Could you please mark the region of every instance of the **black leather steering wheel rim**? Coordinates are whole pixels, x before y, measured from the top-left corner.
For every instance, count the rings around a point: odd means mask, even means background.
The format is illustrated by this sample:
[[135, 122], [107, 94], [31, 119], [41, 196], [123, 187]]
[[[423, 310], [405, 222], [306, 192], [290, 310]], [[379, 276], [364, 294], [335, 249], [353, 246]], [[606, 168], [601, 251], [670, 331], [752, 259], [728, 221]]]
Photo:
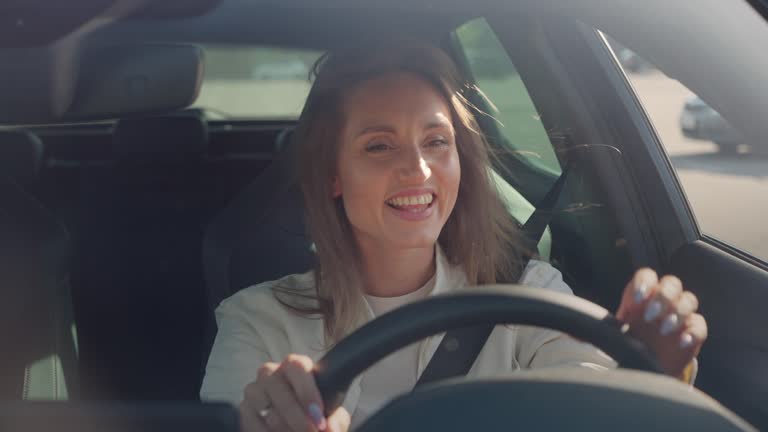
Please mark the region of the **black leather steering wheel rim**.
[[620, 367], [662, 373], [655, 359], [641, 343], [622, 332], [621, 324], [604, 308], [581, 298], [548, 290], [511, 285], [496, 285], [476, 288], [469, 292], [437, 296], [410, 304], [376, 318], [342, 340], [317, 362], [315, 379], [325, 405], [325, 413], [330, 413], [340, 406], [351, 383], [356, 377], [385, 356], [421, 339], [453, 329], [486, 324], [508, 324], [536, 326], [559, 331], [592, 344], [614, 359]]

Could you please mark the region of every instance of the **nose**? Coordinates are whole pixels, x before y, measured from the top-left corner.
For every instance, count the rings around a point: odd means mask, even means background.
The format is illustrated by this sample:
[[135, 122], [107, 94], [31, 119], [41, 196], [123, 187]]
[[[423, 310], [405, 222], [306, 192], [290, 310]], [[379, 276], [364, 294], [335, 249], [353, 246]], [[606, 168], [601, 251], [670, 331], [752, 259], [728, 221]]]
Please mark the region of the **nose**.
[[417, 144], [416, 146], [409, 147], [408, 151], [403, 153], [401, 169], [400, 168], [401, 176], [404, 178], [421, 181], [428, 179], [431, 175], [431, 169], [420, 148]]

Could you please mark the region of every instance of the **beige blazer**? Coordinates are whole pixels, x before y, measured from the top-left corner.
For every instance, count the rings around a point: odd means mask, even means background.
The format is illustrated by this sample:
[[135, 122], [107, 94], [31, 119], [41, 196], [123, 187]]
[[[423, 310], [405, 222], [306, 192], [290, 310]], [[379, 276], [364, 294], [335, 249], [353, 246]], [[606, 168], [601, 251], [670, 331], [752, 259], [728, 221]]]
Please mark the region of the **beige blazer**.
[[[208, 362], [200, 394], [202, 399], [228, 401], [237, 405], [241, 402], [245, 386], [256, 379], [259, 367], [267, 361], [280, 362], [290, 353], [304, 354], [317, 361], [325, 354], [323, 320], [299, 317], [288, 311], [274, 298], [271, 288], [276, 282], [266, 282], [245, 289], [222, 302], [215, 312], [219, 330]], [[469, 373], [469, 377], [486, 377], [528, 368], [572, 366], [602, 369], [616, 367], [615, 362], [593, 346], [579, 342], [559, 332], [526, 326], [497, 326]], [[530, 261], [521, 278], [521, 284], [572, 294], [571, 290], [563, 281], [560, 273], [546, 262]], [[458, 267], [450, 265], [437, 247], [436, 280], [432, 295], [468, 289], [463, 271]], [[442, 339], [442, 334], [428, 338], [420, 343], [417, 370], [420, 375]], [[302, 288], [313, 287], [312, 272], [284, 277], [279, 282], [281, 286]], [[351, 386], [343, 404], [350, 414], [354, 413], [360, 394], [360, 376]], [[369, 319], [373, 318], [373, 312], [368, 310]]]

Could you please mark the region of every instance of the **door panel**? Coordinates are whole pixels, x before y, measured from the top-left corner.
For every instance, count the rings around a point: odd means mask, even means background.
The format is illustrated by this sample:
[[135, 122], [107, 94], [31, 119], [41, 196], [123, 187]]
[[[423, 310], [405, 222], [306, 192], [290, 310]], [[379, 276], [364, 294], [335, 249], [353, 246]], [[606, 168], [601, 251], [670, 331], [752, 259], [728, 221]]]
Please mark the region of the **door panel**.
[[699, 358], [700, 367], [696, 385], [762, 429], [768, 428], [768, 351], [768, 315], [765, 311], [765, 306], [768, 302], [768, 276], [765, 271], [703, 241], [697, 241], [681, 248], [674, 254], [669, 267], [670, 273], [677, 275], [688, 288], [695, 291], [700, 300], [702, 314], [708, 319], [709, 337]]

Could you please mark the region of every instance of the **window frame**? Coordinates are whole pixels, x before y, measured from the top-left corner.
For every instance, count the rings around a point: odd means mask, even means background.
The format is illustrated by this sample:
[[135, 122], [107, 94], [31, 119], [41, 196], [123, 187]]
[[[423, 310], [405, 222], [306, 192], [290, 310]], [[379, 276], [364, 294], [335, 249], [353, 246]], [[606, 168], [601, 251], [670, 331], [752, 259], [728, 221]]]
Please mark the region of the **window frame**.
[[[610, 309], [617, 305], [620, 293], [613, 287], [625, 285], [633, 269], [641, 265], [658, 266], [660, 255], [650, 229], [650, 222], [638, 223], [638, 215], [645, 215], [633, 184], [627, 177], [627, 170], [613, 154], [599, 153], [581, 155], [571, 150], [579, 148], [578, 143], [600, 142], [602, 133], [613, 131], [596, 122], [584, 94], [580, 93], [561, 56], [565, 55], [557, 39], [562, 39], [561, 21], [556, 17], [542, 14], [510, 14], [485, 18], [517, 70], [546, 130], [562, 131], [562, 138], [554, 144], [559, 159], [573, 159], [582, 172], [572, 173], [562, 194], [561, 206], [583, 198], [588, 203], [596, 201], [601, 209], [566, 211], [558, 209], [550, 225], [553, 237], [553, 262], [576, 293]], [[532, 166], [526, 166], [516, 157], [505, 157], [498, 162], [507, 170], [500, 171], [506, 181], [536, 205], [549, 190], [558, 176], [545, 177]], [[443, 46], [455, 56], [458, 51], [451, 48], [451, 39], [447, 34]], [[489, 123], [479, 117], [480, 128], [488, 134]], [[466, 63], [458, 57], [459, 68], [466, 68]], [[584, 36], [580, 31], [577, 37], [583, 40]], [[581, 50], [589, 50], [582, 42]], [[586, 186], [586, 195], [579, 189]]]
[[[635, 266], [645, 265], [661, 269], [677, 248], [695, 239], [695, 229], [684, 198], [677, 186], [676, 177], [664, 164], [666, 159], [660, 149], [657, 137], [618, 66], [596, 31], [584, 24], [556, 14], [543, 14], [527, 27], [522, 23], [511, 24], [508, 17], [491, 17], [489, 23], [511, 55], [544, 121], [563, 124], [576, 143], [606, 143], [618, 149], [621, 153], [593, 152], [585, 156], [587, 164], [597, 175], [624, 234]], [[527, 60], [515, 62], [515, 56]]]
[[[543, 180], [552, 181], [557, 179], [562, 172], [564, 160], [559, 155], [552, 136], [547, 130], [543, 121], [541, 121], [541, 126], [559, 166], [557, 171], [533, 163], [528, 158], [516, 156], [514, 146], [499, 126], [498, 122], [486, 115], [479, 115], [478, 122], [483, 121], [486, 127], [482, 128], [490, 138], [489, 142], [498, 150], [499, 154], [504, 156], [508, 155], [517, 160], [527, 169], [532, 171]], [[450, 33], [450, 44], [453, 55], [463, 74], [474, 85], [479, 87], [481, 91], [487, 94], [487, 90], [480, 85], [479, 79], [471, 65], [467, 55], [467, 51], [458, 34], [460, 28], [477, 20], [483, 20], [494, 38], [497, 40], [507, 59], [515, 66], [507, 49], [501, 42], [497, 34], [485, 17], [477, 17], [463, 23]], [[471, 92], [469, 96], [471, 103], [485, 113], [495, 113], [502, 115], [502, 109], [494, 110], [486, 98], [476, 92]], [[521, 80], [529, 100], [531, 97], [525, 82]], [[537, 108], [531, 99], [531, 104], [535, 110]], [[537, 109], [536, 114], [540, 116]]]
[[[657, 131], [649, 113], [642, 102], [641, 97], [635, 89], [630, 78], [625, 71], [615, 53], [612, 49], [609, 40], [610, 36], [598, 29], [594, 30], [605, 45], [605, 48], [613, 59], [615, 67], [619, 70], [627, 87], [634, 97], [634, 102], [641, 111], [645, 121], [654, 132], [654, 151], [658, 151], [659, 155], [656, 164], [668, 172], [668, 179], [666, 183], [668, 190], [674, 190], [679, 196], [685, 207], [684, 212], [687, 216], [691, 225], [690, 230], [694, 232], [689, 236], [689, 242], [700, 241], [737, 258], [768, 270], [768, 257], [759, 257], [738, 246], [727, 242], [707, 233], [702, 227], [698, 217], [689, 198], [684, 185], [664, 144], [662, 135]], [[683, 213], [683, 209], [678, 209], [678, 213]], [[685, 86], [684, 82], [680, 81], [681, 85]]]

